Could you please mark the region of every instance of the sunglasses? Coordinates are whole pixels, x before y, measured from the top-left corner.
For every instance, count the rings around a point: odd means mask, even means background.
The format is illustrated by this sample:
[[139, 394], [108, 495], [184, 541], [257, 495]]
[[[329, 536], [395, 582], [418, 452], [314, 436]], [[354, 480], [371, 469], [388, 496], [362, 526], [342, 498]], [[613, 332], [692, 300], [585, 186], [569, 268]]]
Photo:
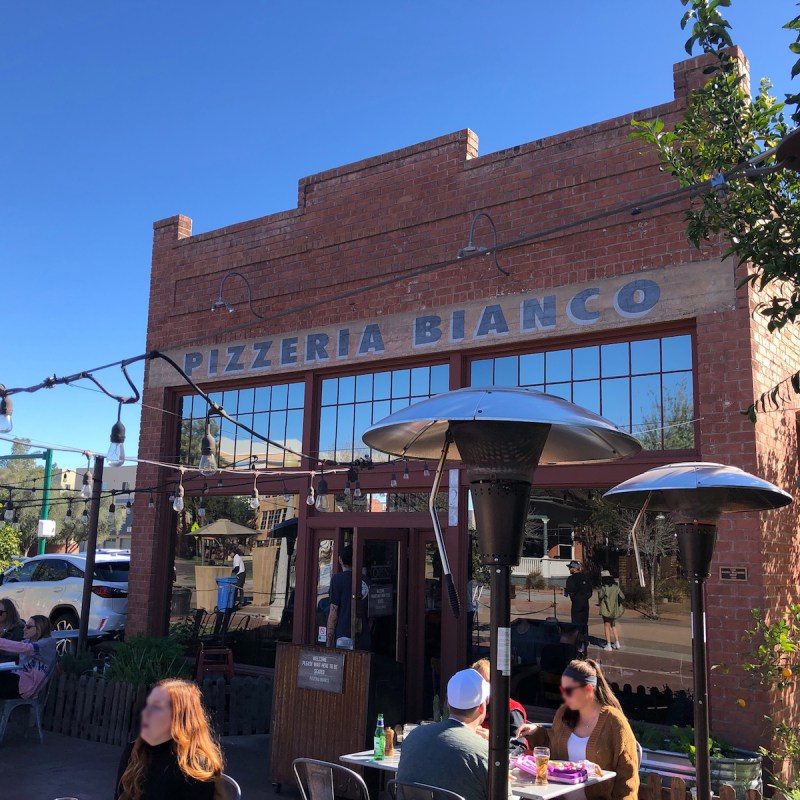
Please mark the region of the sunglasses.
[[589, 684], [579, 684], [581, 685], [567, 687], [559, 686], [561, 695], [565, 697], [571, 697], [576, 690], [585, 688]]

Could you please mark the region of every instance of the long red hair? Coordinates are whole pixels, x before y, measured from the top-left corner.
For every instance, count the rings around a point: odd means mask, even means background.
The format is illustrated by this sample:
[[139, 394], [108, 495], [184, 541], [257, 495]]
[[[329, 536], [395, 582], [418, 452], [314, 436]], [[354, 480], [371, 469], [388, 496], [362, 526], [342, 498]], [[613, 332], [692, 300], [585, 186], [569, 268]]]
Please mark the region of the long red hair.
[[[196, 684], [184, 680], [170, 679], [159, 682], [156, 686], [162, 689], [169, 695], [171, 706], [171, 731], [173, 746], [179, 767], [186, 776], [201, 781], [210, 781], [223, 771], [223, 758], [202, 704], [200, 691]], [[146, 742], [140, 736], [134, 744], [128, 764], [120, 780], [120, 800], [141, 800], [149, 762]]]

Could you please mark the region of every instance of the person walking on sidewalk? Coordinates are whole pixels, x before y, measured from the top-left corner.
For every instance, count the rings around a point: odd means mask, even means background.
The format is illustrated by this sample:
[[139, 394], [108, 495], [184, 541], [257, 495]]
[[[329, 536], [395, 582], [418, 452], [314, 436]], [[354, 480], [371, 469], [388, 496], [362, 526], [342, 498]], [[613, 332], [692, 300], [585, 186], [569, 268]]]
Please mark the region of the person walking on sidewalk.
[[571, 599], [571, 622], [578, 628], [579, 634], [578, 649], [579, 655], [585, 656], [588, 640], [589, 602], [593, 592], [592, 584], [588, 576], [582, 569], [581, 565], [576, 559], [567, 564], [570, 574], [566, 581], [564, 595]]
[[619, 586], [608, 570], [601, 570], [601, 585], [598, 591], [598, 604], [604, 624], [606, 643], [604, 650], [620, 649], [619, 635], [616, 622], [624, 613], [622, 602], [625, 598], [624, 594]]

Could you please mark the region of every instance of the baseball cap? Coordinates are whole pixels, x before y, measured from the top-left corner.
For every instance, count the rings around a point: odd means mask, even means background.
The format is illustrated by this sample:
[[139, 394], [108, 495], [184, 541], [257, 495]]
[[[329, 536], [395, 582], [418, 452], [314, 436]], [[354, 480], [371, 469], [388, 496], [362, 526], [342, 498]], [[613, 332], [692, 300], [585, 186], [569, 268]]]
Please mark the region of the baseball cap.
[[571, 560], [568, 565], [568, 569], [580, 569], [581, 565], [580, 564], [577, 560]]
[[601, 570], [600, 575], [601, 579], [603, 577], [611, 577], [611, 574], [609, 570]]
[[455, 673], [448, 682], [447, 689], [447, 698], [449, 706], [455, 709], [464, 710], [476, 708], [489, 699], [490, 686], [476, 670], [470, 668]]

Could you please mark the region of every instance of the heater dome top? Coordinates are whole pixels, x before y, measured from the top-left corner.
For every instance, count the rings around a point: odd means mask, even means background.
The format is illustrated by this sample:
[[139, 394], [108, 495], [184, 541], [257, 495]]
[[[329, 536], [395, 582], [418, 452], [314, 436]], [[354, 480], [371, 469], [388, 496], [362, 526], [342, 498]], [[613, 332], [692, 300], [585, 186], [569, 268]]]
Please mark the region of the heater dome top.
[[[363, 440], [369, 447], [400, 457], [434, 460], [439, 458], [451, 423], [479, 425], [484, 422], [508, 424], [494, 426], [497, 436], [504, 431], [516, 441], [521, 425], [550, 427], [539, 464], [589, 463], [616, 459], [636, 454], [641, 450], [640, 442], [608, 420], [561, 398], [545, 394], [534, 389], [492, 387], [461, 389], [437, 395], [396, 412], [375, 424], [364, 433]], [[463, 460], [454, 442], [449, 449], [448, 460]]]
[[782, 507], [792, 503], [792, 496], [771, 483], [735, 467], [705, 462], [686, 462], [656, 467], [619, 484], [604, 495], [609, 502], [626, 507], [641, 508], [648, 499], [648, 511], [676, 512], [713, 519], [723, 513], [768, 510]]

